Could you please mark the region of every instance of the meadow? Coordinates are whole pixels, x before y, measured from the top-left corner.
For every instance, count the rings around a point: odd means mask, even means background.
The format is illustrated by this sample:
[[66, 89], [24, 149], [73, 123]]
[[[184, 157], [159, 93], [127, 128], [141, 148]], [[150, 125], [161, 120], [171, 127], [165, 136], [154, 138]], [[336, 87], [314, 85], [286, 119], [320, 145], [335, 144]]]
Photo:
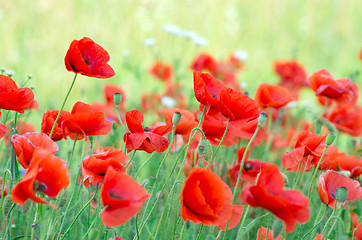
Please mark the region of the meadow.
[[[2, 177], [1, 228], [3, 239], [336, 239], [362, 239], [361, 211], [362, 135], [361, 117], [362, 59], [361, 2], [357, 0], [339, 1], [221, 1], [109, 0], [101, 1], [71, 0], [57, 1], [53, 0], [13, 1], [0, 0], [1, 60], [0, 123], [0, 173]], [[19, 88], [27, 88], [21, 98], [12, 97], [12, 79]], [[282, 62], [294, 70], [283, 70]], [[62, 116], [59, 111], [64, 103]]]

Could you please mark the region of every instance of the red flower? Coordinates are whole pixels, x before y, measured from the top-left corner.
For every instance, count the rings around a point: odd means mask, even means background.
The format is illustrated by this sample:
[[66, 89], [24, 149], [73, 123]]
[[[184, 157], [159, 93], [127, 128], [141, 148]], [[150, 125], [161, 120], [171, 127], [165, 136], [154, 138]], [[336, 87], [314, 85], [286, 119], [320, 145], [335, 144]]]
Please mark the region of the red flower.
[[[44, 133], [49, 136], [50, 133], [56, 119], [59, 112], [59, 110], [50, 110], [43, 114], [41, 125], [41, 132]], [[68, 118], [70, 114], [68, 111], [63, 110], [60, 115], [53, 132], [52, 135], [51, 139], [54, 141], [58, 141], [62, 139], [63, 139], [63, 132], [61, 126], [64, 120]]]
[[196, 59], [195, 59], [191, 65], [191, 69], [195, 71], [204, 71], [206, 70], [213, 74], [216, 74], [216, 69], [217, 63], [210, 55], [201, 53]]
[[166, 64], [160, 61], [156, 61], [152, 66], [150, 69], [150, 73], [157, 78], [162, 81], [166, 82], [170, 82], [172, 78], [172, 66]]
[[357, 137], [362, 135], [362, 107], [357, 105], [345, 105], [343, 106], [338, 106], [329, 114], [328, 119], [331, 122], [335, 125], [337, 129], [348, 134], [352, 136]]
[[244, 188], [241, 194], [243, 202], [253, 207], [261, 207], [273, 213], [274, 215], [285, 223], [286, 232], [292, 232], [294, 229], [297, 222], [304, 223], [309, 220], [309, 206], [308, 208], [309, 199], [297, 190], [283, 190], [284, 186], [284, 180], [282, 175], [279, 171], [278, 166], [272, 166], [264, 167], [261, 171], [258, 181], [255, 185], [250, 185]]
[[234, 228], [238, 224], [243, 213], [244, 206], [240, 205], [231, 205], [232, 193], [226, 182], [225, 184], [218, 175], [207, 169], [196, 167], [192, 169], [184, 183], [181, 193], [181, 205], [180, 214], [184, 221], [188, 220], [196, 224], [201, 223], [208, 226], [214, 225], [218, 226], [221, 230], [225, 230], [228, 220], [229, 222], [228, 229]]
[[28, 168], [33, 155], [34, 150], [38, 147], [44, 148], [51, 153], [55, 153], [59, 151], [57, 144], [52, 140], [44, 133], [26, 133], [22, 135], [15, 134], [11, 136], [11, 143], [17, 157], [18, 162], [26, 169]]
[[68, 173], [67, 164], [58, 157], [54, 155], [50, 152], [42, 148], [38, 148], [34, 150], [32, 159], [30, 162], [29, 168], [22, 179], [14, 186], [11, 192], [11, 200], [21, 205], [23, 205], [29, 198], [35, 202], [43, 204], [48, 204], [54, 208], [58, 207], [54, 205], [35, 195], [37, 191], [41, 192], [51, 198], [55, 198], [62, 189], [66, 188], [69, 184], [69, 177]]
[[149, 128], [147, 127], [143, 128], [142, 124], [144, 120], [142, 113], [137, 110], [133, 110], [126, 113], [126, 120], [128, 128], [130, 132], [125, 133], [124, 138], [125, 143], [128, 151], [137, 150], [142, 150], [151, 153], [155, 151], [162, 152], [166, 150], [168, 146], [168, 141], [163, 135], [172, 129], [168, 126], [162, 126], [154, 128]]
[[122, 150], [115, 149], [110, 147], [104, 147], [98, 149], [90, 156], [86, 158], [82, 161], [81, 168], [84, 186], [87, 188], [89, 187], [89, 184], [95, 185], [103, 181], [105, 174], [107, 170], [108, 166], [112, 166], [114, 170], [125, 172], [125, 163], [128, 158]]
[[332, 170], [328, 170], [320, 175], [319, 179], [318, 190], [321, 201], [326, 204], [330, 207], [334, 209], [335, 202], [336, 198], [335, 193], [336, 195], [336, 189], [340, 188], [344, 188], [348, 190], [348, 193], [345, 204], [352, 200], [358, 200], [362, 198], [362, 189], [358, 181], [349, 178]]
[[67, 52], [65, 57], [65, 61], [66, 69], [75, 73], [79, 73], [90, 77], [103, 78], [109, 78], [115, 75], [115, 74], [111, 66], [106, 63], [111, 59], [108, 52], [88, 37], [85, 37], [80, 40], [73, 40]]
[[[262, 162], [256, 159], [252, 159], [250, 160], [245, 160], [243, 167], [241, 176], [241, 180], [243, 180], [249, 182], [254, 182], [256, 179], [260, 171], [265, 167], [269, 166], [274, 165], [274, 164], [266, 162]], [[238, 158], [238, 164], [235, 165], [235, 166], [228, 170], [229, 178], [231, 183], [235, 186], [236, 184], [240, 169], [241, 157], [240, 160]]]
[[[268, 229], [262, 226], [258, 229], [257, 233], [257, 237], [256, 240], [266, 240], [264, 239], [271, 240], [284, 240], [286, 239], [282, 236], [279, 236], [275, 238], [273, 238], [273, 233], [272, 229]], [[268, 235], [267, 233], [268, 231]]]
[[20, 113], [24, 113], [24, 109], [26, 109], [30, 107], [32, 102], [34, 98], [34, 94], [30, 88], [18, 88], [16, 84], [11, 78], [4, 75], [0, 75], [0, 109], [11, 110], [16, 111]]
[[[8, 129], [6, 125], [0, 123], [0, 140], [8, 131]], [[1, 111], [0, 114], [0, 118], [2, 114], [2, 113]]]
[[281, 86], [268, 84], [266, 83], [262, 83], [264, 84], [260, 84], [256, 91], [255, 96], [255, 100], [259, 105], [261, 108], [265, 108], [270, 107], [279, 108], [284, 106], [293, 100], [292, 95], [292, 93], [286, 88]]
[[123, 90], [119, 87], [117, 85], [111, 84], [106, 84], [103, 89], [103, 92], [107, 102], [107, 104], [109, 104], [113, 106], [115, 105], [114, 100], [114, 96], [117, 92], [118, 93], [122, 95], [122, 100], [120, 105], [124, 105], [125, 98], [125, 94]]
[[77, 137], [78, 141], [80, 139], [87, 138], [87, 136], [105, 135], [109, 133], [112, 127], [112, 123], [105, 119], [103, 112], [98, 112], [90, 105], [81, 102], [77, 102], [73, 107], [71, 113], [62, 123], [63, 136], [66, 140], [68, 135], [73, 141]]
[[317, 165], [325, 147], [325, 142], [326, 136], [314, 136], [311, 132], [307, 130], [303, 130], [298, 136], [293, 150], [284, 154], [281, 161], [282, 165], [290, 172], [297, 172], [301, 162], [300, 171], [309, 171], [313, 165]]
[[104, 181], [101, 191], [101, 199], [103, 207], [108, 206], [101, 213], [101, 219], [104, 225], [108, 227], [115, 227], [121, 225], [125, 223], [140, 211], [144, 202], [150, 197], [150, 194], [147, 194], [146, 190], [133, 179], [128, 175], [124, 173], [116, 171], [110, 166], [107, 170]]
[[355, 103], [358, 97], [358, 84], [351, 84], [351, 79], [344, 79], [334, 80], [330, 73], [324, 69], [323, 69], [314, 73], [309, 79], [312, 90], [315, 91], [317, 96], [324, 96], [335, 100], [340, 103]]
[[362, 240], [362, 222], [359, 224], [358, 225], [356, 229], [355, 234], [356, 240]]
[[294, 92], [298, 91], [301, 87], [308, 86], [307, 77], [307, 75], [304, 69], [298, 62], [294, 61], [286, 61], [284, 62], [275, 62], [274, 65], [274, 71], [279, 75], [280, 81], [280, 85], [285, 87]]

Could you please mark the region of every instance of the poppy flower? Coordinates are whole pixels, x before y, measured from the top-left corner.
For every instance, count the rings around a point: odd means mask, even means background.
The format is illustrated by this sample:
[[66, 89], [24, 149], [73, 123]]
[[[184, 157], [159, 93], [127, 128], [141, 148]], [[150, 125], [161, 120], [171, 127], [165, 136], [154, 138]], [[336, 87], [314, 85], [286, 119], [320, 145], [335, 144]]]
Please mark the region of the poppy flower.
[[24, 113], [24, 109], [26, 109], [30, 107], [32, 102], [34, 98], [34, 95], [31, 89], [26, 87], [22, 88], [18, 88], [15, 82], [9, 77], [4, 75], [0, 75], [0, 109], [11, 110], [21, 113]]
[[284, 222], [286, 231], [288, 233], [293, 231], [297, 223], [304, 223], [308, 221], [310, 213], [308, 205], [309, 203], [309, 199], [297, 190], [284, 190], [284, 179], [277, 166], [273, 165], [262, 168], [258, 181], [255, 185], [248, 185], [242, 190], [241, 197], [244, 203], [248, 204], [253, 207], [261, 207], [273, 213], [276, 217]]
[[262, 108], [272, 107], [275, 108], [280, 108], [284, 106], [293, 100], [292, 93], [286, 88], [282, 86], [275, 85], [264, 83], [260, 84], [256, 91], [255, 96], [255, 100], [259, 105]]
[[336, 80], [332, 77], [330, 73], [324, 69], [323, 69], [314, 73], [309, 79], [310, 85], [312, 89], [316, 94], [316, 96], [324, 96], [335, 100], [340, 103], [355, 103], [358, 97], [358, 84], [352, 84], [350, 79], [342, 79]]
[[164, 109], [163, 110], [163, 114], [165, 118], [166, 125], [171, 126], [173, 125], [172, 120], [174, 113], [178, 112], [182, 115], [181, 116], [179, 123], [175, 126], [175, 134], [188, 135], [189, 135], [192, 129], [196, 127], [197, 127], [198, 123], [193, 113], [187, 110], [182, 109], [178, 108], [166, 108]]
[[103, 185], [101, 191], [101, 196], [102, 206], [106, 208], [101, 212], [100, 216], [103, 223], [106, 227], [115, 227], [121, 225], [125, 223], [134, 216], [141, 210], [143, 204], [147, 201], [150, 196], [143, 187], [136, 182], [133, 178], [126, 174], [115, 170], [110, 166], [107, 170], [105, 176]]
[[336, 189], [340, 188], [344, 188], [348, 190], [348, 192], [345, 204], [348, 204], [348, 202], [354, 200], [358, 200], [362, 198], [362, 189], [358, 181], [351, 179], [344, 175], [332, 170], [328, 170], [320, 175], [318, 185], [318, 190], [321, 201], [326, 204], [330, 207], [334, 209], [335, 202], [336, 198]]
[[14, 186], [11, 192], [11, 200], [16, 203], [23, 205], [29, 198], [35, 202], [52, 206], [54, 208], [58, 207], [37, 196], [35, 192], [40, 192], [54, 199], [62, 189], [66, 188], [69, 184], [69, 176], [66, 162], [61, 159], [45, 149], [37, 148], [34, 151], [33, 156], [30, 162], [29, 167], [23, 178]]
[[256, 240], [266, 240], [264, 239], [271, 240], [284, 240], [286, 239], [282, 236], [280, 236], [280, 235], [275, 238], [273, 238], [273, 230], [271, 229], [268, 230], [268, 229], [262, 226], [258, 229], [257, 234]]
[[121, 94], [122, 96], [121, 104], [119, 105], [123, 106], [125, 101], [125, 94], [123, 90], [121, 88], [114, 84], [106, 84], [103, 89], [103, 92], [107, 102], [107, 104], [114, 106], [114, 95], [117, 93]]
[[162, 81], [166, 82], [170, 82], [172, 78], [172, 74], [173, 70], [172, 71], [172, 66], [166, 64], [160, 61], [156, 61], [152, 66], [150, 69], [150, 73], [157, 78]]
[[218, 175], [207, 169], [196, 167], [195, 166], [189, 174], [182, 187], [180, 200], [181, 204], [180, 214], [184, 221], [188, 220], [196, 224], [201, 223], [207, 226], [216, 225], [222, 230], [226, 229], [227, 222], [229, 222], [228, 229], [234, 228], [239, 222], [244, 210], [244, 206], [240, 205], [231, 205], [232, 193], [226, 182], [225, 184]]
[[308, 86], [307, 77], [307, 75], [302, 65], [296, 61], [279, 61], [274, 63], [274, 70], [278, 75], [280, 79], [279, 85], [280, 85], [289, 89], [294, 93], [298, 91], [299, 89], [303, 87]]
[[8, 129], [6, 125], [0, 123], [0, 140], [8, 131]]
[[92, 106], [81, 102], [77, 102], [73, 107], [70, 115], [62, 122], [62, 126], [63, 136], [66, 140], [68, 135], [73, 141], [77, 137], [78, 141], [80, 139], [87, 138], [87, 136], [105, 135], [109, 133], [112, 127], [112, 123], [104, 118], [104, 113], [96, 111]]
[[55, 153], [59, 151], [57, 144], [44, 133], [26, 133], [21, 135], [17, 134], [12, 135], [11, 140], [12, 145], [18, 161], [22, 166], [23, 168], [27, 169], [33, 156], [33, 153], [36, 148], [39, 147], [46, 149], [51, 153]]
[[293, 172], [297, 172], [300, 164], [300, 171], [309, 171], [314, 164], [315, 167], [318, 163], [323, 153], [325, 146], [325, 142], [326, 136], [316, 136], [312, 134], [309, 130], [303, 130], [298, 136], [293, 150], [284, 154], [281, 161], [282, 165], [286, 167], [287, 171]]
[[[41, 132], [44, 133], [49, 136], [50, 133], [56, 119], [59, 112], [59, 110], [50, 110], [43, 114], [41, 125]], [[70, 113], [67, 111], [63, 110], [61, 113], [53, 131], [51, 138], [54, 141], [58, 141], [62, 139], [63, 139], [63, 132], [61, 126], [62, 122], [67, 118], [69, 117]]]
[[[325, 239], [325, 237], [324, 239], [322, 234], [317, 234], [315, 238], [312, 240], [321, 240]], [[328, 238], [327, 240], [329, 240]]]
[[362, 135], [362, 107], [357, 105], [345, 105], [343, 106], [338, 106], [329, 114], [327, 118], [337, 129], [350, 135], [356, 137], [358, 137]]
[[359, 224], [358, 225], [356, 229], [355, 234], [354, 234], [356, 238], [356, 240], [362, 240], [362, 222]]
[[124, 138], [125, 143], [128, 151], [137, 150], [142, 150], [151, 153], [155, 151], [162, 152], [166, 150], [168, 146], [168, 141], [163, 135], [171, 130], [170, 126], [151, 127], [151, 128], [147, 127], [143, 128], [142, 124], [144, 120], [142, 113], [137, 110], [133, 110], [126, 113], [126, 120], [128, 128], [130, 132], [125, 133]]
[[65, 59], [65, 65], [67, 70], [70, 71], [91, 77], [102, 78], [109, 78], [115, 75], [115, 73], [111, 66], [106, 63], [110, 60], [109, 53], [91, 39], [87, 37], [85, 37], [79, 40], [73, 40], [66, 54]]
[[107, 170], [108, 166], [112, 166], [114, 170], [125, 172], [125, 163], [128, 158], [122, 150], [115, 149], [110, 147], [103, 147], [98, 149], [90, 156], [86, 158], [82, 161], [81, 168], [84, 186], [87, 188], [89, 187], [89, 184], [95, 185], [103, 181], [105, 174]]
[[[251, 159], [249, 160], [245, 160], [244, 163], [242, 170], [241, 179], [242, 180], [249, 182], [254, 182], [256, 179], [260, 171], [265, 167], [269, 166], [274, 165], [274, 164], [266, 162], [263, 162], [256, 159]], [[233, 167], [228, 170], [229, 178], [231, 183], [235, 186], [236, 184], [240, 169], [241, 157], [239, 162], [239, 160], [238, 159], [238, 163]]]
[[217, 61], [212, 58], [213, 57], [209, 55], [204, 53], [201, 53], [195, 58], [190, 68], [194, 71], [200, 72], [206, 70], [213, 74], [217, 73], [216, 72], [216, 69]]

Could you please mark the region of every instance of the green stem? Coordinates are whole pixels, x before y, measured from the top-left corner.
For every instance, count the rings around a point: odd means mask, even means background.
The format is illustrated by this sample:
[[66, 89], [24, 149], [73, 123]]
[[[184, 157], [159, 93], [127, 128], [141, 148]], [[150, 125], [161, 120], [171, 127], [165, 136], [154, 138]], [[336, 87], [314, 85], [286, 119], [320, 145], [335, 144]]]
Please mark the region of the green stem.
[[297, 176], [293, 186], [292, 189], [296, 189], [295, 188], [299, 180], [301, 173], [301, 168], [302, 160], [299, 164], [298, 169]]
[[[256, 136], [261, 126], [261, 123], [258, 123], [257, 127], [252, 137], [248, 143], [244, 152], [240, 165], [240, 167], [236, 184], [234, 188], [233, 195], [231, 203], [232, 205], [234, 202], [235, 198], [238, 186], [239, 186], [240, 181], [243, 167], [246, 157], [248, 151], [251, 145], [251, 144]], [[228, 232], [228, 228], [229, 222], [228, 220], [225, 231], [225, 233], [223, 238], [224, 240]], [[240, 228], [242, 228], [242, 225], [240, 225]]]
[[338, 200], [335, 200], [335, 203], [334, 208], [332, 213], [328, 219], [322, 230], [322, 235], [325, 236], [325, 233], [327, 229], [327, 227], [329, 223], [333, 218], [334, 217], [336, 216], [337, 208], [338, 204]]
[[133, 159], [135, 155], [137, 150], [134, 150], [133, 154], [131, 158], [127, 163], [125, 167], [127, 169], [129, 165]]
[[244, 234], [246, 234], [260, 219], [266, 216], [269, 216], [270, 212], [267, 213], [255, 219], [246, 226], [244, 231], [241, 232], [242, 228], [243, 229], [242, 225], [240, 226], [239, 231], [237, 237], [238, 240], [242, 238]]
[[314, 173], [312, 177], [312, 182], [311, 180], [310, 188], [308, 194], [308, 199], [310, 199], [310, 195], [312, 191], [313, 185], [315, 180], [316, 174], [317, 176], [318, 169], [320, 165], [328, 147], [328, 145], [326, 145], [324, 149], [323, 153], [315, 169]]
[[148, 158], [138, 169], [135, 175], [134, 179], [136, 179], [139, 173], [152, 159], [155, 153], [154, 151]]
[[202, 238], [203, 233], [202, 235], [204, 229], [204, 225], [202, 224], [199, 231], [197, 238], [197, 240], [201, 240]]
[[127, 131], [123, 123], [119, 113], [119, 107], [120, 106], [116, 105], [116, 111], [118, 119], [125, 133], [126, 131], [127, 133]]
[[73, 80], [64, 100], [61, 108], [54, 123], [50, 133], [49, 135], [50, 139], [52, 135], [55, 128], [57, 122], [65, 105], [66, 102], [73, 87], [77, 76], [77, 73], [76, 73], [73, 79]]
[[73, 221], [64, 234], [61, 239], [64, 239], [65, 237], [68, 233], [78, 218], [84, 210], [92, 201], [95, 197], [98, 191], [98, 185], [94, 194], [90, 200], [86, 203], [76, 216]]
[[206, 169], [212, 164], [214, 160], [219, 149], [220, 148], [223, 141], [226, 135], [230, 125], [229, 126], [229, 122], [228, 121], [226, 128], [222, 137], [216, 149], [212, 159], [207, 166]]
[[[311, 236], [313, 237], [315, 233], [315, 230], [316, 228], [323, 219], [327, 211], [326, 211], [328, 206], [323, 204], [322, 204], [313, 225], [313, 227], [308, 233], [303, 236], [302, 240], [308, 236], [310, 232], [311, 233], [312, 232]], [[323, 218], [322, 216], [320, 220], [318, 220], [318, 219], [321, 213], [323, 208], [325, 209], [325, 214], [324, 212]]]

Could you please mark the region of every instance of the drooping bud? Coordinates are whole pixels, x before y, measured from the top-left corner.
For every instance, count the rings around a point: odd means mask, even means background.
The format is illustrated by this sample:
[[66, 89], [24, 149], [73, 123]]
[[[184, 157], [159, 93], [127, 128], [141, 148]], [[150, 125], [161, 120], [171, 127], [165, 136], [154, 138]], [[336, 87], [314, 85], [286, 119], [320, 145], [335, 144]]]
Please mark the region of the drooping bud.
[[115, 105], [117, 106], [121, 103], [122, 99], [122, 94], [120, 93], [115, 93], [114, 96], [113, 95]]
[[206, 161], [210, 161], [212, 159], [213, 155], [213, 150], [211, 144], [209, 140], [205, 139], [205, 141], [204, 139], [199, 147], [199, 153], [203, 156]]
[[318, 122], [315, 126], [315, 130], [317, 135], [319, 135], [321, 131], [322, 125], [319, 123]]
[[175, 112], [172, 118], [172, 122], [173, 126], [175, 126], [179, 123], [182, 116], [180, 112]]
[[334, 141], [336, 137], [335, 136], [333, 133], [329, 133], [327, 136], [326, 140], [326, 144], [327, 146], [331, 145]]
[[338, 199], [341, 202], [345, 202], [347, 198], [348, 194], [348, 189], [344, 187], [339, 187], [341, 188], [337, 188], [335, 192], [335, 196], [337, 200]]
[[266, 120], [268, 116], [265, 112], [261, 112], [263, 113], [260, 113], [258, 121], [258, 124], [259, 126], [263, 124]]
[[68, 194], [66, 190], [63, 190], [59, 198], [59, 201], [58, 208], [61, 209], [65, 208], [68, 201]]
[[11, 195], [7, 195], [4, 199], [3, 206], [2, 208], [3, 216], [6, 217], [10, 211], [11, 208], [14, 203], [11, 201], [10, 196]]
[[32, 202], [33, 201], [27, 200], [21, 208], [21, 210], [24, 215], [31, 209]]
[[282, 233], [283, 229], [283, 225], [282, 221], [281, 221], [277, 219], [275, 219], [275, 222], [274, 220], [272, 231], [273, 229], [273, 238], [276, 238]]

